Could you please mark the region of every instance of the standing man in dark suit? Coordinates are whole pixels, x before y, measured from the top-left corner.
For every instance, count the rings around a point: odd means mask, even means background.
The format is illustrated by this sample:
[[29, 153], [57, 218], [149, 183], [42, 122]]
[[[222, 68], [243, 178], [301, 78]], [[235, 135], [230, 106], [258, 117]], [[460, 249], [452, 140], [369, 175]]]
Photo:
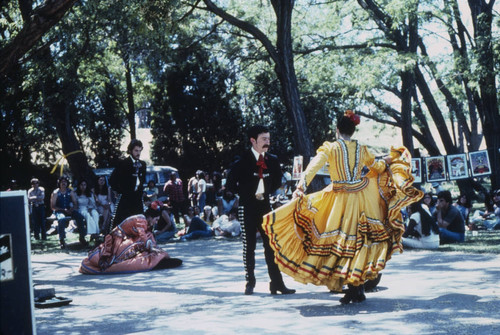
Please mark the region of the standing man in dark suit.
[[113, 171], [110, 177], [110, 186], [119, 194], [114, 215], [110, 228], [110, 232], [125, 219], [130, 216], [143, 213], [143, 186], [146, 176], [146, 163], [139, 159], [144, 146], [140, 140], [132, 139], [127, 148], [128, 157], [120, 161]]
[[250, 150], [246, 151], [230, 170], [226, 186], [231, 192], [239, 194], [240, 198], [239, 218], [242, 223], [243, 255], [246, 274], [246, 282], [245, 295], [252, 295], [256, 282], [254, 273], [255, 265], [256, 233], [259, 231], [263, 241], [266, 262], [270, 279], [270, 288], [271, 294], [276, 294], [278, 290], [283, 294], [292, 294], [296, 291], [286, 288], [281, 274], [277, 265], [274, 261], [274, 252], [269, 244], [269, 240], [262, 227], [263, 216], [271, 210], [269, 196], [280, 187], [282, 174], [279, 162], [275, 155], [267, 153], [270, 143], [270, 136], [268, 128], [264, 126], [259, 125], [251, 127], [248, 131], [248, 137], [252, 146]]

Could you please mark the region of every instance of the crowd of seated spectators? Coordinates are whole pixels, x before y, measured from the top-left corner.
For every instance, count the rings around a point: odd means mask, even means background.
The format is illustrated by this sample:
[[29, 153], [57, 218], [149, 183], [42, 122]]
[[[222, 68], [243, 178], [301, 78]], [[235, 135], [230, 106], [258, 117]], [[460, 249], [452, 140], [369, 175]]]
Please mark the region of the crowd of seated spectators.
[[[227, 171], [209, 173], [198, 169], [194, 177], [187, 179], [185, 185], [174, 171], [169, 181], [166, 182], [163, 189], [165, 197], [160, 219], [153, 230], [158, 243], [165, 243], [169, 241], [182, 241], [204, 237], [222, 236], [227, 237], [239, 236], [240, 232], [237, 211], [239, 204], [239, 197], [225, 188]], [[46, 190], [51, 188], [36, 178], [31, 178], [31, 187], [28, 191], [31, 229], [35, 240], [46, 240], [48, 235], [58, 234], [62, 247], [64, 247], [64, 238], [67, 232], [78, 232], [81, 244], [86, 244], [85, 236], [91, 235], [91, 240], [100, 234], [101, 238], [108, 230], [112, 217], [116, 195], [109, 186], [104, 176], [99, 176], [94, 184], [83, 180], [73, 186], [67, 177], [60, 178], [54, 190], [50, 192], [52, 200], [46, 199]], [[440, 188], [438, 193], [427, 192], [420, 201], [405, 210], [406, 230], [403, 240], [404, 245], [411, 248], [436, 248], [439, 244], [464, 242], [466, 231], [483, 230], [500, 230], [500, 189], [482, 194], [484, 206], [474, 203], [465, 192], [453, 200], [450, 192]], [[292, 181], [284, 175], [283, 186], [272, 198], [271, 205], [275, 208], [289, 201], [292, 185]], [[149, 181], [144, 192], [144, 200], [145, 206], [158, 199], [159, 190], [153, 181]], [[61, 181], [67, 183], [68, 194], [67, 209], [59, 208], [56, 203], [61, 189]], [[20, 189], [16, 181], [12, 181], [8, 190]], [[47, 223], [52, 223], [52, 227], [47, 227]]]
[[435, 249], [439, 244], [458, 243], [465, 241], [466, 231], [487, 230], [500, 230], [500, 190], [496, 190], [489, 193], [484, 193], [484, 208], [478, 209], [473, 212], [473, 206], [472, 201], [467, 194], [462, 193], [453, 201], [450, 191], [442, 190], [435, 195], [431, 192], [425, 193], [421, 201], [410, 206], [407, 210], [409, 217], [406, 221], [406, 230], [403, 236], [403, 245], [407, 247], [414, 248]]

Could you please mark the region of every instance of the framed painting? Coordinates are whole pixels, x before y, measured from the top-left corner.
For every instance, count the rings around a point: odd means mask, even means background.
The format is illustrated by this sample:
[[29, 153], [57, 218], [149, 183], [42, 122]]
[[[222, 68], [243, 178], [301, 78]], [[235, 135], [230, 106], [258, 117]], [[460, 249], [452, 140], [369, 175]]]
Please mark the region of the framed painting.
[[468, 178], [469, 176], [467, 164], [466, 154], [457, 154], [453, 155], [447, 155], [447, 162], [448, 172], [450, 180]]
[[431, 157], [425, 157], [426, 174], [426, 178], [427, 182], [431, 182], [446, 181], [445, 160], [444, 156], [435, 156]]
[[471, 167], [471, 172], [474, 177], [480, 176], [487, 175], [491, 173], [491, 167], [488, 155], [487, 150], [480, 150], [482, 151], [469, 152], [469, 159]]
[[412, 158], [412, 169], [411, 171], [414, 178], [415, 178], [414, 183], [422, 183], [422, 167], [421, 158]]
[[301, 178], [303, 170], [303, 156], [295, 156], [294, 158], [293, 165], [292, 180], [298, 180]]

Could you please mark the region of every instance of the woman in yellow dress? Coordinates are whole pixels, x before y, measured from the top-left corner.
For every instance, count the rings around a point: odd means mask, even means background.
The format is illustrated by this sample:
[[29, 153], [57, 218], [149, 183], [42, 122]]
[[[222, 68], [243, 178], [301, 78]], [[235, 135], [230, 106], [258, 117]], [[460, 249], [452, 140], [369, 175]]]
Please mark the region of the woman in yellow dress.
[[[395, 251], [402, 252], [401, 238], [404, 232], [401, 209], [421, 198], [423, 193], [411, 186], [414, 179], [411, 174], [411, 157], [406, 147], [392, 148], [389, 154], [382, 159], [377, 159], [367, 148], [351, 138], [361, 118], [350, 110], [337, 121], [337, 140], [333, 142], [325, 142], [317, 151], [317, 155], [312, 159], [298, 184], [292, 201], [264, 216], [263, 227], [275, 252], [275, 261], [282, 271], [300, 282], [326, 286], [331, 290], [340, 292], [344, 284], [348, 284], [348, 292], [340, 301], [343, 304], [365, 301], [363, 285], [365, 281], [375, 279]], [[326, 163], [332, 183], [322, 190], [311, 194], [305, 194], [306, 187]]]

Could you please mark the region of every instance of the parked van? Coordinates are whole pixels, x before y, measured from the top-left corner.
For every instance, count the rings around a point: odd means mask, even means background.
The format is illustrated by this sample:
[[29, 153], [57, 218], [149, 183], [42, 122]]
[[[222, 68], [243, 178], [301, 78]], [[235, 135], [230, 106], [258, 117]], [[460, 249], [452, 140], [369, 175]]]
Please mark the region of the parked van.
[[146, 172], [146, 181], [144, 187], [146, 188], [149, 181], [152, 180], [156, 183], [155, 184], [159, 191], [158, 199], [164, 201], [164, 193], [163, 188], [165, 184], [170, 178], [171, 172], [176, 172], [178, 178], [178, 171], [176, 168], [169, 166], [148, 166]]
[[[155, 184], [159, 191], [159, 195], [158, 198], [163, 201], [164, 195], [163, 189], [164, 185], [169, 179], [172, 171], [176, 172], [178, 177], [178, 171], [176, 168], [169, 166], [148, 166], [146, 170], [146, 178], [144, 186], [145, 189], [149, 181], [152, 180], [156, 183]], [[98, 176], [105, 176], [109, 186], [109, 178], [114, 168], [101, 168], [99, 169], [94, 169], [94, 173]]]

